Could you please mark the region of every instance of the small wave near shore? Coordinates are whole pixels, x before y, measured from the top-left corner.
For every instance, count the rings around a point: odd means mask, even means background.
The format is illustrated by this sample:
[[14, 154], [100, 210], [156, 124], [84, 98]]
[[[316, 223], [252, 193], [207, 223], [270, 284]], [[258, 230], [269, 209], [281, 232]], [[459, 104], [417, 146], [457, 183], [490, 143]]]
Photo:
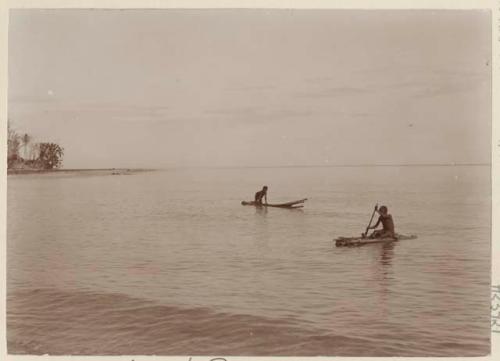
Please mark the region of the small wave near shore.
[[[75, 291], [62, 291], [50, 288], [10, 292], [7, 299], [8, 349], [9, 354], [94, 355], [252, 355], [310, 356], [315, 355], [370, 356], [409, 355], [426, 354], [425, 350], [400, 349], [372, 340], [335, 335], [323, 330], [310, 327], [292, 319], [273, 319], [252, 315], [220, 313], [204, 307], [191, 308], [159, 304], [147, 300], [116, 294]], [[474, 349], [470, 344], [461, 346], [469, 352]]]

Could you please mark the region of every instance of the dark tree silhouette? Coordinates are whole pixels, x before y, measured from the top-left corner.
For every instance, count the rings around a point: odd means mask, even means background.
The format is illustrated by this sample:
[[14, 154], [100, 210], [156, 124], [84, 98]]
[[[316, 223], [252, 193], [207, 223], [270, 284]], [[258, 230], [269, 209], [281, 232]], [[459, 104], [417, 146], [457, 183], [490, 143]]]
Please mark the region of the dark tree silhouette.
[[[10, 119], [8, 119], [7, 140], [8, 149], [7, 158], [7, 166], [9, 170], [49, 170], [59, 168], [62, 164], [62, 158], [64, 154], [64, 149], [56, 143], [34, 143], [32, 136], [26, 133], [23, 135], [18, 134], [12, 126]], [[23, 147], [24, 147], [24, 159], [20, 154]]]
[[8, 123], [8, 157], [13, 157], [17, 158], [19, 155], [19, 151], [21, 144], [21, 137], [11, 128], [10, 121]]
[[21, 140], [20, 137], [11, 126], [9, 119], [8, 123], [7, 146], [8, 144], [7, 163], [7, 167], [10, 169], [15, 164], [19, 157], [19, 152], [21, 144]]
[[51, 169], [58, 168], [62, 163], [62, 158], [64, 154], [64, 149], [57, 144], [53, 143], [39, 143], [39, 156], [38, 160], [40, 163], [43, 169]]

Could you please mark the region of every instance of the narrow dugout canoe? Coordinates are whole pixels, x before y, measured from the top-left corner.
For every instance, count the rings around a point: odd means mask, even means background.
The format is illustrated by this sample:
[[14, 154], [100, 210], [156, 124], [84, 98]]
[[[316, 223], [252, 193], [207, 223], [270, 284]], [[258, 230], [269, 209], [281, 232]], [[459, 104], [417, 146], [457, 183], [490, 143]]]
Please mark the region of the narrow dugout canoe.
[[303, 207], [303, 203], [308, 199], [306, 198], [294, 201], [284, 203], [274, 204], [267, 204], [269, 203], [261, 204], [257, 204], [253, 201], [242, 201], [241, 204], [243, 205], [261, 207], [267, 207], [288, 208], [301, 208]]
[[372, 239], [367, 237], [363, 238], [364, 237], [339, 237], [334, 239], [336, 247], [348, 246], [346, 247], [353, 246], [358, 246], [367, 244], [380, 243], [386, 243], [398, 241], [403, 240], [410, 240], [418, 238], [416, 235], [403, 235], [397, 234], [395, 238], [376, 238]]

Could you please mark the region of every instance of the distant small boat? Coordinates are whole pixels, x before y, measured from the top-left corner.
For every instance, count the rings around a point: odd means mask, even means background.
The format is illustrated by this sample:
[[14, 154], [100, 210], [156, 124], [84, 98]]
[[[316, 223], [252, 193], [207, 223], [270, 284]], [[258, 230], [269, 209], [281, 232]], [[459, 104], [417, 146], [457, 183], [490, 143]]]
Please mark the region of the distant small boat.
[[307, 198], [294, 201], [284, 203], [274, 204], [265, 203], [263, 204], [258, 204], [254, 201], [242, 201], [241, 204], [246, 206], [267, 207], [287, 208], [290, 209], [302, 208], [304, 206], [303, 203], [308, 199]]
[[359, 246], [367, 244], [380, 243], [388, 243], [403, 240], [410, 240], [418, 238], [416, 235], [409, 235], [409, 236], [397, 234], [395, 238], [379, 238], [357, 237], [339, 237], [334, 240], [337, 247], [345, 246], [349, 247], [350, 246]]

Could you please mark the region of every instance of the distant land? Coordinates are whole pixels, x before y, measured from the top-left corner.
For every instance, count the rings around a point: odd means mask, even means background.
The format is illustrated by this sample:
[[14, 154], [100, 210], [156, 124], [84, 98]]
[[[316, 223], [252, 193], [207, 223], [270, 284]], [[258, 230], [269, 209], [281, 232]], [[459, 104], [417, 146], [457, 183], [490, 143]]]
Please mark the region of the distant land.
[[68, 169], [60, 168], [58, 169], [53, 169], [49, 170], [41, 169], [8, 169], [7, 172], [8, 175], [17, 175], [40, 174], [68, 173], [91, 174], [99, 174], [122, 175], [128, 175], [137, 173], [142, 172], [154, 171], [154, 169], [144, 169], [122, 168], [112, 168], [90, 169]]

